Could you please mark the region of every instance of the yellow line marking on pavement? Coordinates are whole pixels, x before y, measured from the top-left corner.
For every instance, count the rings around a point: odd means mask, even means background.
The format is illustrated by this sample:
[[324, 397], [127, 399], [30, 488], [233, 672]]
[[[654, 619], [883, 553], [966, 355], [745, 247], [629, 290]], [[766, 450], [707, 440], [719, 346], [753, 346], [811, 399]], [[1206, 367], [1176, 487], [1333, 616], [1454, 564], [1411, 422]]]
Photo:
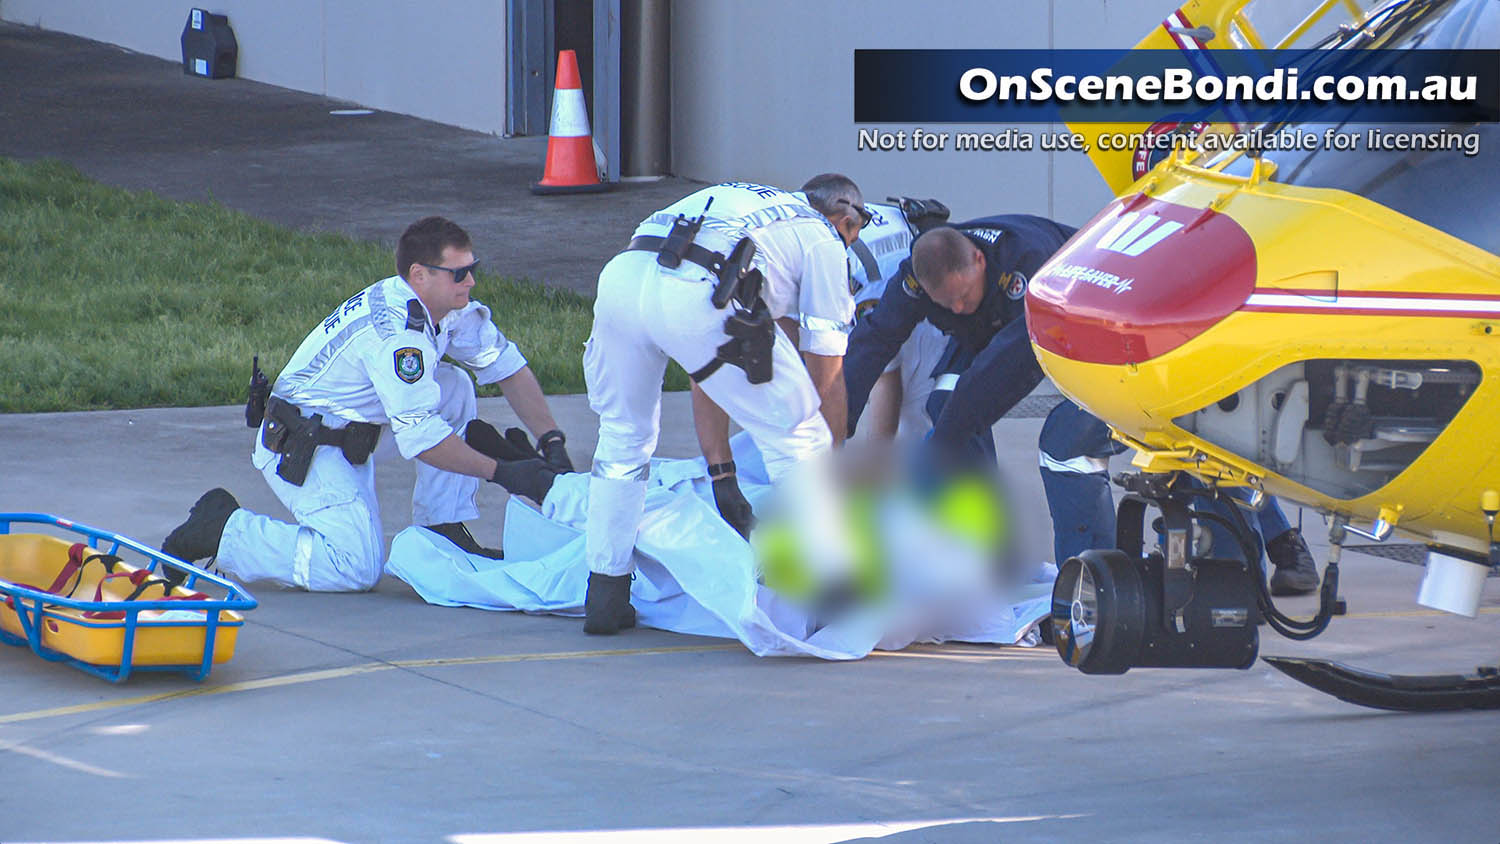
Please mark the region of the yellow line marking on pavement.
[[[1374, 618], [1417, 617], [1437, 617], [1444, 616], [1458, 618], [1463, 618], [1440, 610], [1430, 609], [1408, 610], [1377, 611], [1362, 613], [1352, 613], [1347, 614], [1341, 617], [1351, 619]], [[1500, 607], [1484, 607], [1477, 610], [1480, 615], [1500, 614]], [[1335, 621], [1341, 616], [1335, 616]]]
[[363, 664], [334, 669], [304, 672], [216, 686], [190, 688], [176, 691], [16, 713], [0, 716], [0, 724], [28, 721], [192, 697], [248, 691], [314, 682], [398, 669], [426, 668], [459, 665], [477, 665], [593, 658], [598, 657], [647, 655], [743, 650], [743, 644], [728, 644], [516, 654], [471, 657], [415, 659]]

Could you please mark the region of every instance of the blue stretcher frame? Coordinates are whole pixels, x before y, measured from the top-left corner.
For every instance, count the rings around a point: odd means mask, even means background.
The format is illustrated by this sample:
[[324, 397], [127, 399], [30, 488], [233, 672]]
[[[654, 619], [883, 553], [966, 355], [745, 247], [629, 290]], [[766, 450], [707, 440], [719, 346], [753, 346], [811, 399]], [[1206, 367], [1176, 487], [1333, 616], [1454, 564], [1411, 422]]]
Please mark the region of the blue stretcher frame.
[[[183, 585], [192, 590], [202, 580], [227, 590], [225, 599], [193, 601], [190, 609], [204, 612], [204, 621], [152, 623], [152, 627], [204, 627], [204, 653], [200, 664], [137, 666], [131, 665], [140, 610], [180, 610], [185, 607], [180, 600], [91, 601], [68, 598], [23, 586], [0, 578], [0, 595], [11, 598], [25, 636], [18, 636], [0, 629], [0, 642], [15, 646], [28, 646], [38, 656], [52, 662], [61, 662], [115, 683], [123, 682], [135, 671], [166, 671], [182, 673], [197, 681], [205, 680], [212, 667], [217, 633], [220, 626], [239, 626], [244, 623], [222, 621], [222, 612], [254, 610], [258, 602], [239, 585], [124, 536], [53, 515], [40, 513], [0, 512], [0, 535], [11, 533], [12, 523], [51, 525], [84, 536], [89, 547], [106, 554], [117, 555], [121, 548], [131, 549], [150, 560], [149, 570], [156, 576], [166, 567], [182, 570], [188, 575]], [[124, 634], [120, 666], [94, 665], [42, 645], [41, 622], [53, 606], [100, 612], [124, 611], [124, 620], [90, 625], [98, 627], [124, 627]], [[66, 623], [77, 623], [77, 619], [65, 618]]]

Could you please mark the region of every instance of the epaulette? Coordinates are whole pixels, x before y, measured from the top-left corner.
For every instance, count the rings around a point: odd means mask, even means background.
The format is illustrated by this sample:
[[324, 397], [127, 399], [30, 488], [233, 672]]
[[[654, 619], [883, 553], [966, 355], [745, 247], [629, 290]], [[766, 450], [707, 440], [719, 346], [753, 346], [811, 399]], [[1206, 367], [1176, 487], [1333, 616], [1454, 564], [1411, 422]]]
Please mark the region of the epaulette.
[[425, 332], [428, 324], [426, 312], [418, 298], [408, 299], [407, 308], [408, 315], [405, 329]]

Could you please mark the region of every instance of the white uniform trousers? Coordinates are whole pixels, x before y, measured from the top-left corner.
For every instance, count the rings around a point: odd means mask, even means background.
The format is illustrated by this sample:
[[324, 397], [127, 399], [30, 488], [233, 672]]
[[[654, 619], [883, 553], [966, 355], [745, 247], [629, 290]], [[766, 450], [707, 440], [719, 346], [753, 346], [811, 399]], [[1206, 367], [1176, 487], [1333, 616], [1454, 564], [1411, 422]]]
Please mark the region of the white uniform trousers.
[[[217, 566], [242, 581], [270, 580], [281, 585], [316, 591], [363, 591], [374, 587], [382, 573], [385, 559], [384, 538], [375, 486], [375, 455], [360, 466], [351, 465], [336, 446], [317, 446], [305, 483], [299, 487], [288, 483], [275, 473], [280, 456], [265, 448], [257, 436], [252, 462], [297, 521], [291, 524], [240, 508], [230, 517], [220, 542]], [[418, 460], [413, 497], [413, 524], [424, 525], [468, 520], [479, 516], [475, 498], [480, 479], [442, 471]], [[439, 415], [458, 432], [478, 413], [473, 381], [467, 373], [447, 363], [438, 365], [435, 375], [441, 389]], [[386, 445], [390, 433], [382, 431], [382, 445]]]
[[[601, 420], [590, 485], [585, 555], [591, 571], [613, 576], [633, 571], [632, 552], [642, 516], [649, 462], [658, 441], [662, 380], [669, 357], [692, 373], [713, 359], [716, 348], [729, 339], [722, 329], [729, 310], [715, 310], [709, 300], [714, 282], [706, 272], [686, 260], [677, 271], [660, 268], [652, 251], [629, 251], [616, 256], [604, 267], [599, 280], [592, 333], [585, 350], [584, 367], [590, 404]], [[804, 365], [792, 342], [778, 329], [772, 353], [772, 380], [752, 386], [740, 368], [726, 364], [698, 385], [750, 435], [760, 449], [773, 484], [799, 462], [830, 453], [833, 440], [819, 409], [820, 401]]]

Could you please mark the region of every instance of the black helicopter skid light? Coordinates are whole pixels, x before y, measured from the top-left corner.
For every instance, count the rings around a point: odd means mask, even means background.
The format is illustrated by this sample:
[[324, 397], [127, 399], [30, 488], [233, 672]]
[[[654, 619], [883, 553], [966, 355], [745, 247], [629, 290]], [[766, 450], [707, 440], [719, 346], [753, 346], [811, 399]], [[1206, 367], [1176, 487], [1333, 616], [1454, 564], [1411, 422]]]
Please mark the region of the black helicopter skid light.
[[[1259, 569], [1240, 560], [1193, 557], [1191, 537], [1195, 517], [1189, 497], [1174, 489], [1170, 476], [1139, 474], [1117, 478], [1129, 491], [1118, 507], [1116, 549], [1093, 549], [1063, 562], [1054, 585], [1051, 617], [1054, 644], [1064, 661], [1087, 674], [1120, 674], [1134, 667], [1250, 668], [1258, 653], [1258, 629], [1261, 617], [1257, 594]], [[1162, 552], [1144, 553], [1147, 508], [1157, 508], [1163, 517], [1153, 524]]]
[[1268, 664], [1301, 683], [1350, 703], [1373, 708], [1410, 712], [1500, 709], [1500, 667], [1484, 666], [1469, 674], [1435, 675], [1392, 675], [1364, 670], [1325, 660], [1271, 656], [1261, 658]]
[[1065, 562], [1054, 585], [1051, 620], [1055, 645], [1064, 661], [1087, 674], [1121, 674], [1133, 667], [1214, 668], [1250, 668], [1258, 654], [1258, 615], [1252, 575], [1238, 560], [1195, 559], [1187, 573], [1192, 579], [1186, 603], [1170, 613], [1164, 609], [1166, 566], [1160, 554], [1135, 559], [1118, 550], [1089, 550]]

